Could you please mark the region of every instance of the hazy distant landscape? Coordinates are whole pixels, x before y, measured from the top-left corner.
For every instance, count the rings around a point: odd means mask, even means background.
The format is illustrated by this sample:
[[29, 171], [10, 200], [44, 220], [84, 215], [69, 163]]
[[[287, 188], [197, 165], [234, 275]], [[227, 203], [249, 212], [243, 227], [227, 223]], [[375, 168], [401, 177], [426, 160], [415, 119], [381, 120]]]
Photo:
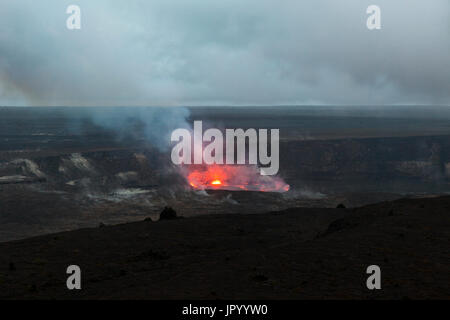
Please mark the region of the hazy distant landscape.
[[[450, 2], [446, 0], [376, 1], [345, 0], [296, 1], [246, 0], [209, 1], [201, 0], [108, 1], [0, 0], [0, 299], [129, 299], [180, 300], [174, 303], [145, 304], [147, 315], [162, 311], [169, 320], [172, 314], [195, 320], [191, 299], [201, 299], [208, 310], [241, 303], [228, 300], [329, 299], [450, 299]], [[269, 301], [267, 318], [282, 318], [277, 311], [304, 312], [297, 302], [274, 309]], [[189, 312], [181, 311], [181, 304], [189, 305]]]
[[[149, 216], [156, 220], [164, 206], [174, 207], [180, 215], [186, 217], [209, 214], [260, 213], [296, 207], [336, 207], [340, 202], [349, 207], [406, 197], [449, 193], [450, 159], [450, 115], [435, 107], [358, 108], [354, 107], [281, 107], [209, 108], [201, 107], [164, 109], [146, 108], [0, 108], [0, 217], [1, 241], [60, 231], [96, 226], [101, 223], [113, 224], [139, 220]], [[287, 193], [219, 191], [194, 191], [169, 160], [170, 146], [167, 129], [154, 128], [159, 135], [152, 138], [152, 125], [142, 120], [142, 115], [164, 117], [166, 111], [171, 118], [175, 114], [187, 115], [184, 124], [203, 119], [205, 126], [221, 128], [280, 128], [280, 177], [292, 187]]]

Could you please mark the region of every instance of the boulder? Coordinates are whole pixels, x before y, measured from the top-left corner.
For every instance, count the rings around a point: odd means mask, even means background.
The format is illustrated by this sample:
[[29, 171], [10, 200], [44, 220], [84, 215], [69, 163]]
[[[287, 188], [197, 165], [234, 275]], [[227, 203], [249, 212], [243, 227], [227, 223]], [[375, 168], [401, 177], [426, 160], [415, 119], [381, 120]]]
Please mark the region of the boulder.
[[175, 210], [173, 208], [169, 207], [165, 207], [161, 213], [160, 214], [160, 220], [170, 220], [177, 219], [177, 214]]

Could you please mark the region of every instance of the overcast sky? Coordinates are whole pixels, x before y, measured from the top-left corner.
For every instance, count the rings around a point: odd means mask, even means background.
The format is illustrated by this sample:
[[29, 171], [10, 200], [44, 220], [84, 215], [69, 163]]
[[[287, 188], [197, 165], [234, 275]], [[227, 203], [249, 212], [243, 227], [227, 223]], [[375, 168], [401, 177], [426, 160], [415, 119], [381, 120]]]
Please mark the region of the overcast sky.
[[[150, 1], [58, 0], [0, 0], [0, 105], [72, 105], [76, 106], [117, 105], [123, 106], [250, 105], [315, 104], [364, 105], [393, 104], [421, 104], [450, 105], [450, 0], [282, 0], [154, 0]], [[366, 26], [366, 8], [372, 4], [380, 5], [382, 12], [382, 30], [369, 31]], [[71, 31], [66, 28], [66, 8], [71, 4], [80, 5], [82, 29]]]

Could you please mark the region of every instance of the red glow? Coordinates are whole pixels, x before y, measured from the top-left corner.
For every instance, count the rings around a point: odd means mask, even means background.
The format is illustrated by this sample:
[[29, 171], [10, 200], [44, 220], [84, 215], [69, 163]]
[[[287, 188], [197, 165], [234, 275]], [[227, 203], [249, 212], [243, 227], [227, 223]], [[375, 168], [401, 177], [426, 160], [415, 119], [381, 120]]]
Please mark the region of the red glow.
[[197, 165], [192, 165], [188, 167], [186, 178], [192, 188], [202, 190], [206, 189], [225, 190], [243, 190], [252, 191], [275, 192], [286, 192], [289, 190], [289, 186], [281, 178], [274, 176], [261, 176], [258, 168], [254, 166], [232, 165], [211, 165], [207, 166]]

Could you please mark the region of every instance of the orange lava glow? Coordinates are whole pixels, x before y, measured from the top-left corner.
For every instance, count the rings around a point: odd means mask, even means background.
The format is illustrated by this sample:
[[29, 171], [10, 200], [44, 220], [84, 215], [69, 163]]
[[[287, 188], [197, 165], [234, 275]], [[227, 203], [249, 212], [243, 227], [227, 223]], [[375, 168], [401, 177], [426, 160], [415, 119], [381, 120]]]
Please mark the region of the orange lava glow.
[[207, 189], [218, 190], [242, 190], [251, 191], [274, 192], [285, 192], [289, 190], [289, 185], [284, 182], [281, 178], [274, 176], [261, 176], [258, 168], [254, 166], [234, 165], [211, 165], [207, 166], [197, 165], [190, 165], [188, 169], [186, 176], [189, 185], [195, 189], [203, 190]]

